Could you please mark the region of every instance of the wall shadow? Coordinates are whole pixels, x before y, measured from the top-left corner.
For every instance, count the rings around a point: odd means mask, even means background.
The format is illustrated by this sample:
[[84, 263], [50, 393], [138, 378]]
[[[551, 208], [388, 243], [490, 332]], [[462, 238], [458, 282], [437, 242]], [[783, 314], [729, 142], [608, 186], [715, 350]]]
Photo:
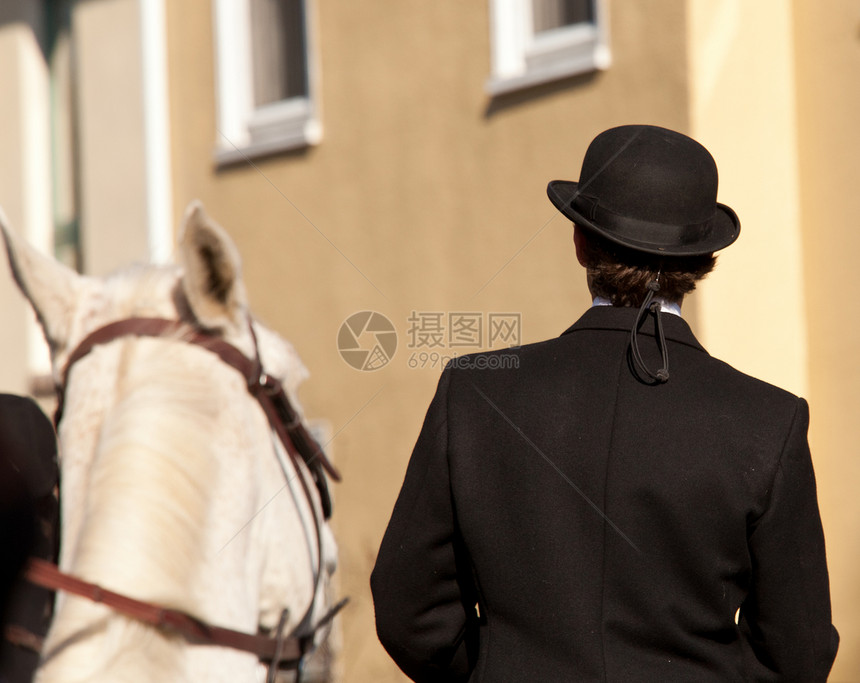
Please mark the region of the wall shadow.
[[591, 71], [587, 73], [574, 75], [549, 82], [520, 89], [491, 97], [487, 103], [483, 113], [484, 119], [489, 119], [508, 110], [539, 100], [551, 97], [563, 92], [586, 87], [595, 83], [600, 77], [600, 71]]

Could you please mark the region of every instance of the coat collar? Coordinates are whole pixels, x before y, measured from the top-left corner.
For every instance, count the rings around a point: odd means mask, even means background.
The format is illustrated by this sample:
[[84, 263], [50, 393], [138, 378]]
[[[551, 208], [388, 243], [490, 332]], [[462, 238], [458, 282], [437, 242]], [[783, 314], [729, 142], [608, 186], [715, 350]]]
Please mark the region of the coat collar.
[[[629, 335], [639, 310], [635, 308], [604, 306], [595, 306], [590, 308], [581, 316], [579, 320], [561, 334], [565, 335], [582, 330], [616, 330], [625, 332]], [[665, 337], [670, 340], [687, 345], [700, 351], [707, 353], [703, 346], [696, 339], [687, 323], [681, 317], [671, 314], [663, 314], [661, 318], [663, 326]], [[654, 315], [648, 314], [639, 331], [640, 335], [654, 336]]]

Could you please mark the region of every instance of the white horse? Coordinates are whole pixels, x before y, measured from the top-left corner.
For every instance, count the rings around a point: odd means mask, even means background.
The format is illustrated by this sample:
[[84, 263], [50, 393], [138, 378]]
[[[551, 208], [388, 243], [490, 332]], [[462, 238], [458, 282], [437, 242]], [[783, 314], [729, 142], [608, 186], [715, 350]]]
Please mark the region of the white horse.
[[[336, 565], [336, 545], [325, 523], [317, 539], [322, 514], [319, 495], [303, 462], [296, 467], [279, 442], [241, 374], [206, 349], [186, 342], [177, 333], [167, 338], [124, 337], [101, 345], [71, 367], [65, 392], [65, 409], [59, 426], [62, 520], [60, 569], [116, 593], [185, 612], [209, 624], [253, 634], [275, 628], [284, 614], [286, 632], [319, 620], [327, 610], [327, 580]], [[37, 314], [50, 347], [55, 380], [59, 382], [70, 354], [89, 333], [111, 322], [132, 317], [170, 318], [216, 334], [253, 360], [257, 352], [265, 370], [292, 393], [307, 373], [292, 346], [249, 316], [237, 249], [226, 233], [195, 203], [187, 210], [180, 239], [180, 266], [132, 267], [105, 278], [83, 277], [14, 237], [0, 211], [0, 223], [15, 279]], [[235, 682], [264, 680], [267, 672], [254, 655], [220, 646], [189, 643], [185, 638], [126, 617], [105, 606], [60, 591], [38, 678], [38, 682], [215, 681]]]

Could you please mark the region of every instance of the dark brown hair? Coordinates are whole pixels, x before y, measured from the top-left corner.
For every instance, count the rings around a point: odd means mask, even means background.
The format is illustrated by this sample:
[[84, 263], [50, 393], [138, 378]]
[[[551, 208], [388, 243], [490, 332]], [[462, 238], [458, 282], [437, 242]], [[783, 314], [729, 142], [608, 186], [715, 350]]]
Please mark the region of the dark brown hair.
[[609, 241], [587, 230], [580, 228], [584, 238], [581, 254], [589, 278], [592, 294], [608, 299], [615, 306], [640, 306], [646, 296], [648, 282], [658, 279], [659, 289], [655, 295], [672, 302], [680, 302], [684, 296], [694, 290], [697, 283], [713, 270], [716, 264], [716, 257], [712, 254], [697, 256], [661, 256], [635, 251]]

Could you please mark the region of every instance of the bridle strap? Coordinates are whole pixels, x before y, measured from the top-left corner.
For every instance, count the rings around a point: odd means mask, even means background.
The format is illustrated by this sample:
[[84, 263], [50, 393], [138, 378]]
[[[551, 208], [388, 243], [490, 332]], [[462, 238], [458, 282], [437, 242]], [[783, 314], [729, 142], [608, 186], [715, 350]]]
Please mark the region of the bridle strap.
[[65, 389], [71, 367], [98, 346], [125, 336], [174, 338], [206, 348], [242, 374], [250, 391], [261, 404], [270, 422], [282, 439], [286, 436], [307, 465], [318, 462], [335, 481], [341, 481], [341, 475], [328, 459], [320, 445], [307, 429], [279, 381], [264, 372], [258, 359], [250, 359], [235, 347], [214, 334], [191, 326], [184, 322], [159, 318], [134, 317], [110, 323], [94, 331], [83, 340], [69, 357], [63, 371], [61, 383], [57, 388], [58, 400], [54, 421], [57, 427], [63, 414]]
[[23, 576], [32, 583], [51, 590], [60, 590], [104, 605], [123, 615], [159, 628], [179, 634], [189, 642], [196, 644], [224, 646], [250, 653], [267, 662], [275, 658], [276, 650], [280, 649], [278, 663], [283, 667], [297, 666], [304, 654], [302, 641], [297, 638], [291, 638], [278, 643], [277, 639], [261, 635], [253, 635], [222, 627], [212, 626], [183, 612], [138, 600], [103, 588], [60, 571], [54, 564], [38, 558], [30, 558]]

